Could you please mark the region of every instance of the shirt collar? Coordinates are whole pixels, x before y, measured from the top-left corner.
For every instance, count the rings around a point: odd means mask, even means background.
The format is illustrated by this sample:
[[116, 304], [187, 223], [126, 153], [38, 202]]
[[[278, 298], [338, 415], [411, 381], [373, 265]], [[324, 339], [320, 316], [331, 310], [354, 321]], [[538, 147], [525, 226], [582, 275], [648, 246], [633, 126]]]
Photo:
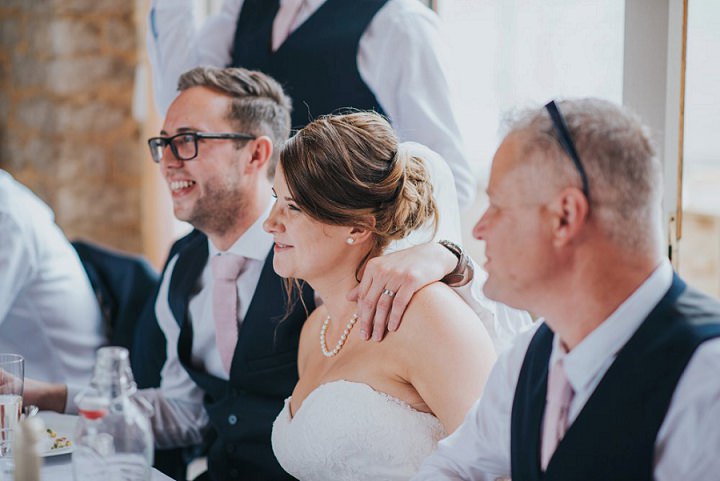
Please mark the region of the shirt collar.
[[628, 341], [672, 285], [673, 271], [669, 261], [663, 260], [648, 278], [603, 322], [575, 347], [571, 352], [567, 353], [561, 344], [558, 336], [554, 336], [549, 366], [561, 359], [568, 379], [575, 393], [586, 389], [607, 364]]
[[[225, 253], [232, 253], [246, 258], [260, 261], [264, 261], [268, 255], [268, 253], [273, 244], [273, 239], [272, 235], [264, 231], [262, 225], [264, 220], [268, 218], [270, 211], [275, 201], [269, 203], [266, 209], [263, 213], [254, 223]], [[209, 253], [210, 257], [223, 253], [213, 245], [213, 243], [209, 241]]]

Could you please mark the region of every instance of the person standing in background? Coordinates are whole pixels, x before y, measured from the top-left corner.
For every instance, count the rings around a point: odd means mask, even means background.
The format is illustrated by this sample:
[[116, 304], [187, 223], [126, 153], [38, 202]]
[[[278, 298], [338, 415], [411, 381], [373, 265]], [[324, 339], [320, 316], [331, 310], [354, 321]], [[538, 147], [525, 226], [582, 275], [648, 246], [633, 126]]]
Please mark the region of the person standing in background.
[[454, 177], [460, 210], [468, 208], [474, 199], [476, 186], [452, 107], [438, 18], [432, 11], [416, 0], [226, 0], [219, 13], [210, 17], [198, 31], [195, 26], [192, 1], [188, 0], [154, 0], [150, 12], [148, 35], [148, 50], [152, 66], [155, 97], [162, 114], [177, 94], [177, 80], [182, 73], [195, 66], [240, 67], [262, 71], [279, 81], [293, 101], [292, 128], [301, 128], [314, 118], [345, 108], [372, 110], [385, 114], [390, 120], [401, 141], [416, 141], [439, 153], [449, 165]]

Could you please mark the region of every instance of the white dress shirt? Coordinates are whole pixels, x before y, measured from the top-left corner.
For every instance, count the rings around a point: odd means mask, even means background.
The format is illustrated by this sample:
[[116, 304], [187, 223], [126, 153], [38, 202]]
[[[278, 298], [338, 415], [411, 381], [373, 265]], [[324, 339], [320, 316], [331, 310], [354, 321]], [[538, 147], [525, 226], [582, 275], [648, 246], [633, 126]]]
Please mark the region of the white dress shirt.
[[[445, 46], [440, 34], [437, 15], [417, 0], [390, 0], [377, 13], [360, 39], [357, 62], [359, 74], [390, 118], [400, 139], [420, 142], [439, 153], [449, 164], [455, 180], [459, 204], [463, 209], [470, 206], [475, 195], [476, 183], [466, 156], [458, 126], [451, 104], [445, 57]], [[225, 67], [231, 63], [234, 38], [238, 19], [244, 0], [226, 0], [219, 13], [210, 17], [199, 30], [195, 27], [192, 0], [155, 0], [151, 9], [148, 33], [148, 50], [153, 72], [154, 94], [160, 110], [163, 114], [177, 94], [177, 80], [182, 73], [196, 66]], [[300, 25], [323, 4], [325, 0], [305, 0], [303, 7], [296, 17], [294, 28]]]
[[[716, 454], [720, 443], [720, 424], [714, 421], [720, 417], [720, 339], [713, 339], [702, 344], [695, 352], [679, 381], [655, 443], [654, 477], [658, 481], [695, 481], [715, 479], [720, 471], [720, 457]], [[426, 460], [414, 480], [470, 480], [489, 481], [510, 475], [510, 435], [512, 402], [520, 370], [529, 344], [536, 328], [519, 337], [513, 348], [499, 359], [490, 376], [482, 397], [473, 407], [458, 430], [440, 443], [438, 451]], [[563, 355], [555, 337], [549, 364], [563, 356], [566, 372], [575, 392], [569, 413], [569, 423], [573, 422], [616, 357], [619, 349], [626, 343], [671, 286], [672, 269], [668, 262], [664, 263], [605, 321], [570, 352]]]
[[0, 169], [0, 352], [20, 353], [25, 359], [25, 376], [43, 381], [73, 384], [74, 392], [88, 384], [94, 364], [96, 349], [106, 342], [102, 317], [96, 297], [77, 254], [55, 222], [52, 210], [28, 189], [16, 181], [6, 172]]

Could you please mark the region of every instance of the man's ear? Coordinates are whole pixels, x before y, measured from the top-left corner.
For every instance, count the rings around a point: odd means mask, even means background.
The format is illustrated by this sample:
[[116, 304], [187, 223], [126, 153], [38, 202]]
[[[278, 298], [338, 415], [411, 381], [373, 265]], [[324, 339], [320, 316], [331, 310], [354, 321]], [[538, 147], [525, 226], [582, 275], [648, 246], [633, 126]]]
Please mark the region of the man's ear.
[[255, 172], [264, 168], [268, 165], [273, 153], [273, 144], [271, 140], [268, 136], [260, 136], [251, 141], [252, 145], [251, 157], [249, 162], [246, 167], [248, 173], [251, 172]]
[[548, 207], [552, 215], [554, 246], [559, 247], [566, 245], [574, 240], [580, 233], [588, 222], [589, 206], [588, 200], [579, 188], [569, 187], [560, 191]]

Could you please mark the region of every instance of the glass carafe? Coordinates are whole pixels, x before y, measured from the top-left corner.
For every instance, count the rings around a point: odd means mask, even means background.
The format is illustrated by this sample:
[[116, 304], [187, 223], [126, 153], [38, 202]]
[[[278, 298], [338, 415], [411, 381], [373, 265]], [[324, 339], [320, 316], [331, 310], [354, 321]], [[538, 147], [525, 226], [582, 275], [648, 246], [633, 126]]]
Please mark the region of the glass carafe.
[[72, 457], [74, 481], [150, 481], [153, 459], [153, 439], [149, 417], [152, 413], [149, 405], [140, 398], [133, 398], [136, 388], [130, 367], [128, 350], [120, 347], [105, 347], [98, 350], [93, 376], [89, 387], [78, 395], [76, 399], [80, 414], [75, 433], [75, 449]]

